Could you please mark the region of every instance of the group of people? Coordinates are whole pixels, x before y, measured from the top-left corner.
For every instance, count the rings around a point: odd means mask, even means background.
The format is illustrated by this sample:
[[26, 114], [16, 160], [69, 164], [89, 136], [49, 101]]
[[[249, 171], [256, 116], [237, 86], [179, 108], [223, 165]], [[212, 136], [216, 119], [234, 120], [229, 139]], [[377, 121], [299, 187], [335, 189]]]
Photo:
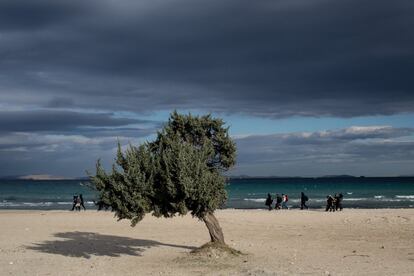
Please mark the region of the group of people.
[[[327, 200], [326, 211], [334, 212], [335, 211], [342, 211], [343, 209], [342, 203], [343, 199], [343, 197], [342, 193], [336, 193], [334, 196], [330, 195], [327, 196]], [[276, 203], [274, 208], [275, 210], [284, 209], [290, 209], [287, 205], [288, 200], [288, 195], [284, 194], [276, 194], [275, 199], [276, 199]], [[300, 201], [300, 208], [301, 210], [310, 208], [306, 205], [309, 200], [308, 196], [303, 193], [305, 192], [301, 192]], [[268, 208], [269, 211], [273, 209], [272, 205], [274, 200], [273, 199], [270, 193], [268, 193], [265, 203], [265, 204]]]
[[334, 196], [330, 195], [327, 196], [327, 203], [325, 212], [326, 211], [333, 212], [337, 211], [341, 211], [343, 210], [342, 203], [343, 197], [342, 193], [336, 193]]
[[[86, 206], [85, 208], [83, 196], [82, 194], [75, 194], [73, 197], [73, 204], [71, 210], [72, 211], [77, 210], [75, 211], [79, 211], [83, 208], [86, 212]], [[107, 211], [110, 207], [110, 205], [108, 205], [101, 200], [97, 200], [99, 201], [93, 201], [96, 206], [98, 207], [98, 211], [103, 210]]]
[[76, 211], [80, 211], [82, 207], [86, 212], [86, 208], [84, 204], [83, 195], [81, 194], [78, 195], [74, 195], [73, 198], [73, 205], [71, 211], [78, 210]]
[[[287, 203], [289, 200], [289, 198], [287, 194], [276, 194], [275, 198], [276, 200], [275, 206], [274, 208], [275, 210], [284, 209], [289, 209], [288, 205], [287, 207]], [[306, 204], [306, 203], [309, 199], [302, 191], [301, 196], [301, 209], [305, 209], [304, 208], [308, 209], [308, 207]], [[266, 200], [265, 203], [265, 205], [269, 207], [268, 208], [269, 211], [273, 209], [273, 207], [272, 205], [274, 200], [273, 200], [271, 195], [269, 192]]]

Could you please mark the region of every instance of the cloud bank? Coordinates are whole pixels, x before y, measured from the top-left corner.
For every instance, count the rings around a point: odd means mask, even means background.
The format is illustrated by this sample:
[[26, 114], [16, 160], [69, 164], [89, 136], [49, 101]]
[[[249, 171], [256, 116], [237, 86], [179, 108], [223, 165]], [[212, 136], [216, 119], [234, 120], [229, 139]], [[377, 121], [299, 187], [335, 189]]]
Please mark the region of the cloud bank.
[[325, 116], [348, 117], [380, 114], [385, 115], [414, 111], [413, 83], [410, 75], [414, 68], [414, 34], [411, 29], [414, 24], [414, 2], [407, 0], [391, 3], [385, 0], [375, 2], [351, 0], [337, 1], [318, 0], [264, 1], [255, 2], [240, 0], [217, 1], [180, 0], [168, 1], [61, 1], [41, 0], [37, 1], [7, 0], [0, 3], [0, 71], [0, 101], [17, 105], [92, 108], [109, 111], [124, 110], [139, 112], [180, 108], [195, 108], [208, 111], [238, 113], [275, 118], [294, 116]]
[[238, 158], [238, 167], [232, 174], [242, 173], [254, 175], [295, 176], [316, 176], [338, 174], [347, 174], [351, 172], [357, 175], [364, 175], [393, 176], [404, 175], [412, 169], [414, 164], [414, 142], [412, 138], [414, 134], [414, 128], [396, 128], [388, 126], [361, 126], [335, 130], [267, 135], [253, 135], [235, 139], [239, 148]]

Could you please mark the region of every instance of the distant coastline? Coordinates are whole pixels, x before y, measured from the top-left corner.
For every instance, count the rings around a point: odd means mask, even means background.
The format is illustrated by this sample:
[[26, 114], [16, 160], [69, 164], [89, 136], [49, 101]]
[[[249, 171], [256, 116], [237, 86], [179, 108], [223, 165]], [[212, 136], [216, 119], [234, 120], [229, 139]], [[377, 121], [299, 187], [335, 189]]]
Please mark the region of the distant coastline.
[[[382, 179], [410, 178], [414, 178], [414, 174], [412, 175], [390, 176], [358, 176], [343, 174], [345, 175], [336, 175], [310, 176], [263, 176], [235, 175], [225, 176], [229, 180], [244, 180], [242, 179], [250, 180], [254, 180], [279, 179], [342, 179], [356, 179], [360, 178], [377, 179], [381, 178]], [[64, 180], [74, 180], [84, 181], [89, 180], [89, 177], [70, 177], [58, 176], [46, 174], [32, 174], [30, 175], [18, 175], [4, 176], [0, 176], [0, 180], [29, 180], [33, 181]]]
[[413, 175], [393, 176], [367, 176], [339, 175], [335, 175], [317, 176], [313, 177], [309, 176], [249, 176], [245, 175], [239, 176], [228, 176], [226, 177], [230, 180], [240, 180], [247, 179], [252, 180], [256, 179], [259, 180], [264, 179], [262, 180], [269, 179], [357, 179], [361, 178], [374, 179], [380, 179], [378, 178], [385, 179], [407, 178], [414, 178], [414, 173]]
[[69, 180], [87, 180], [90, 178], [86, 177], [71, 177], [57, 176], [46, 174], [33, 174], [31, 175], [22, 175], [4, 176], [0, 176], [0, 180], [23, 180], [40, 181], [44, 181]]

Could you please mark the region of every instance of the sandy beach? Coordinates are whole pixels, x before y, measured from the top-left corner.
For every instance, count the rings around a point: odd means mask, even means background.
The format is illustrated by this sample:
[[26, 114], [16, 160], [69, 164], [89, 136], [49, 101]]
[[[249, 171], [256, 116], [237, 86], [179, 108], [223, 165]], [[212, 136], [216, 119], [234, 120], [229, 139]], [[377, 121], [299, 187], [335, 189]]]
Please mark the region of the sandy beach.
[[79, 213], [66, 211], [0, 211], [0, 275], [414, 275], [414, 209], [355, 210], [346, 210], [335, 213], [326, 213], [319, 210], [307, 211], [294, 210], [284, 211], [244, 210], [232, 210], [228, 209], [215, 212], [223, 228], [227, 244], [246, 254], [238, 257], [195, 256], [189, 252], [209, 240], [208, 232], [203, 223], [189, 216], [166, 219], [157, 219], [149, 215], [133, 229], [127, 221], [116, 222], [111, 212], [88, 211]]

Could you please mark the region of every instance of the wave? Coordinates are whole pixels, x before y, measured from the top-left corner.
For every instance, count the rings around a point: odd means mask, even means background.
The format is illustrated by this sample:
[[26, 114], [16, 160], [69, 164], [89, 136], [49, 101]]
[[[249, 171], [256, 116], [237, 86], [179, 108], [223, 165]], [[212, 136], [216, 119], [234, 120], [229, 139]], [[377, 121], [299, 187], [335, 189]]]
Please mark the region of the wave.
[[396, 195], [395, 198], [402, 199], [414, 199], [414, 195]]
[[309, 202], [319, 202], [317, 203], [321, 202], [326, 203], [326, 199], [325, 198], [323, 199], [310, 199]]
[[54, 204], [54, 202], [41, 202], [37, 203], [31, 202], [24, 202], [21, 204], [28, 206], [50, 206]]
[[17, 203], [2, 201], [4, 202], [0, 202], [0, 207], [17, 207], [22, 206], [21, 204], [17, 204]]
[[[393, 199], [391, 198], [387, 198], [383, 195], [377, 195], [372, 198], [362, 197], [364, 198], [344, 198], [343, 201], [353, 202], [355, 201], [359, 201], [364, 202], [362, 201], [371, 202], [375, 201], [390, 202], [400, 202], [406, 200], [410, 201], [414, 201], [414, 197], [413, 195], [405, 196], [395, 196], [397, 197]], [[266, 198], [244, 198], [243, 201], [248, 201], [260, 203], [264, 203], [266, 200]], [[315, 202], [319, 203], [321, 202], [325, 203], [326, 202], [326, 198], [311, 198], [308, 203]], [[301, 201], [298, 199], [289, 199], [290, 200], [287, 202], [293, 203], [297, 203]], [[230, 198], [230, 200], [236, 200], [234, 201], [240, 200], [235, 198]], [[272, 202], [275, 203], [275, 200]]]
[[264, 203], [266, 200], [266, 198], [245, 198], [242, 200], [249, 201]]
[[343, 201], [367, 201], [370, 199], [368, 198], [344, 198]]
[[[64, 205], [71, 206], [73, 203], [70, 201], [64, 201], [54, 202], [50, 201], [38, 202], [25, 202], [7, 201], [3, 200], [0, 204], [0, 207], [41, 207], [66, 206]], [[414, 202], [414, 195], [398, 195], [393, 198], [387, 198], [383, 195], [377, 195], [372, 198], [365, 198], [367, 197], [359, 198], [344, 198], [343, 201], [346, 202], [379, 202], [400, 202], [407, 201]], [[243, 198], [243, 201], [245, 201], [264, 204], [267, 198]], [[311, 198], [308, 203], [326, 203], [326, 198]], [[297, 204], [300, 203], [300, 199], [289, 199], [288, 204], [291, 203]], [[93, 201], [86, 201], [84, 205], [90, 206], [94, 205]], [[228, 200], [235, 202], [239, 201], [241, 198], [231, 198]], [[275, 199], [272, 203], [275, 204]]]
[[[49, 201], [43, 202], [18, 202], [14, 201], [10, 202], [11, 201], [2, 200], [4, 201], [0, 202], [0, 207], [46, 207], [61, 206], [66, 205], [70, 206], [74, 203], [70, 201], [62, 202], [53, 202]], [[95, 204], [91, 201], [88, 201], [84, 203], [86, 204], [84, 205], [91, 206]]]
[[[246, 198], [242, 199], [245, 201], [249, 201], [263, 203], [266, 201], [266, 198]], [[298, 199], [289, 199], [288, 202], [289, 203], [293, 202], [296, 203], [300, 202], [300, 200]], [[277, 203], [276, 202], [276, 200], [273, 200], [273, 204]], [[229, 199], [232, 200], [234, 200], [234, 198]]]
[[407, 198], [409, 202], [414, 201], [414, 196], [410, 197], [411, 196], [404, 196], [395, 198], [397, 199], [385, 198], [385, 196], [374, 196], [374, 199], [370, 198], [347, 198], [343, 200], [346, 201], [367, 201], [367, 202], [371, 201], [371, 202], [375, 200], [375, 201], [388, 202], [398, 202], [407, 201]]

